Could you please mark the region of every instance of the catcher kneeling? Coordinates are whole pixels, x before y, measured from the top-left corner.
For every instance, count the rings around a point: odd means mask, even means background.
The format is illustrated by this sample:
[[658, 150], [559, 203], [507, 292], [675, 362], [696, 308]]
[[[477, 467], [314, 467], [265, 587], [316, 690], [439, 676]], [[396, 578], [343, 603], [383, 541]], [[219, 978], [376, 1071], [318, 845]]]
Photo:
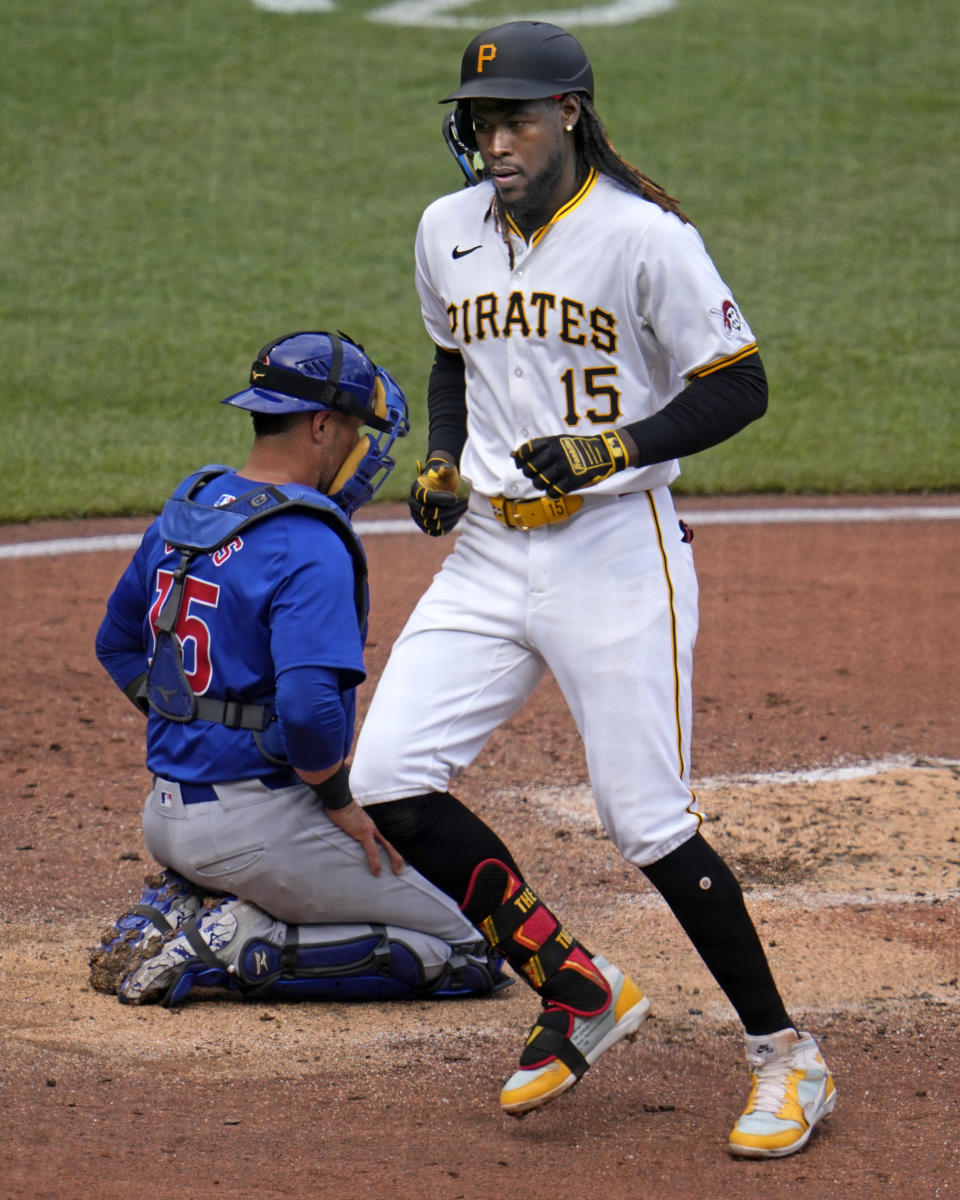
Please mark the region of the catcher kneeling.
[[194, 986], [228, 988], [246, 995], [345, 999], [480, 995], [507, 985], [500, 958], [450, 898], [407, 865], [352, 798], [344, 759], [353, 741], [356, 685], [363, 679], [368, 597], [365, 554], [349, 518], [378, 491], [395, 464], [388, 451], [409, 428], [406, 399], [394, 380], [345, 334], [307, 331], [280, 338], [261, 349], [250, 370], [249, 386], [222, 402], [252, 412], [254, 440], [243, 468], [208, 465], [182, 482], [149, 528], [111, 595], [96, 639], [97, 656], [118, 686], [147, 716], [147, 765], [154, 779], [143, 813], [143, 842], [164, 870], [147, 878], [141, 899], [104, 932], [91, 958], [91, 984], [127, 1003], [180, 1003]]

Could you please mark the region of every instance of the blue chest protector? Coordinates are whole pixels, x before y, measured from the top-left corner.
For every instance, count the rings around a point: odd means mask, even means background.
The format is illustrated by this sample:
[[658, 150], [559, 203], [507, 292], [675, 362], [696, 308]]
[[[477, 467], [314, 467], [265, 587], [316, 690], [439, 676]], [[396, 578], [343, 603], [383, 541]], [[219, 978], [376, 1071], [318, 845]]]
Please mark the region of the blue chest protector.
[[336, 532], [350, 554], [354, 570], [354, 599], [359, 629], [364, 629], [368, 612], [367, 569], [364, 551], [347, 518], [333, 502], [315, 490], [296, 484], [260, 485], [221, 507], [199, 503], [193, 498], [203, 487], [232, 468], [213, 463], [183, 481], [163, 506], [157, 527], [163, 540], [180, 552], [181, 558], [173, 573], [173, 583], [157, 618], [155, 651], [143, 688], [149, 707], [169, 721], [187, 723], [199, 718], [234, 728], [263, 732], [272, 716], [269, 706], [195, 695], [185, 675], [180, 643], [175, 633], [191, 565], [198, 555], [214, 553], [260, 521], [294, 509], [314, 516]]
[[[268, 932], [227, 942], [201, 936], [199, 926], [215, 917], [217, 910], [198, 909], [181, 925], [171, 924], [149, 882], [138, 906], [120, 920], [118, 931], [152, 925], [160, 931], [178, 930], [185, 942], [184, 960], [162, 999], [167, 1006], [181, 1003], [193, 986], [228, 988], [250, 997], [331, 1000], [397, 999], [428, 996], [438, 998], [484, 995], [513, 982], [501, 972], [502, 958], [482, 941], [452, 944], [420, 931], [371, 924], [285, 925], [261, 914]], [[293, 510], [306, 512], [333, 528], [349, 552], [354, 571], [354, 601], [359, 630], [364, 630], [368, 610], [366, 557], [348, 519], [331, 500], [307, 487], [261, 485], [222, 505], [203, 504], [193, 498], [230, 468], [212, 464], [186, 479], [165, 503], [156, 526], [161, 539], [181, 554], [169, 592], [156, 619], [154, 655], [141, 690], [153, 710], [167, 720], [185, 724], [197, 718], [252, 732], [262, 755], [272, 762], [282, 762], [268, 753], [259, 737], [274, 715], [269, 705], [219, 699], [194, 693], [184, 671], [182, 648], [175, 633], [192, 565], [200, 555], [212, 554], [243, 534], [258, 521]], [[176, 881], [174, 896], [199, 895], [190, 883], [167, 871], [167, 879]]]

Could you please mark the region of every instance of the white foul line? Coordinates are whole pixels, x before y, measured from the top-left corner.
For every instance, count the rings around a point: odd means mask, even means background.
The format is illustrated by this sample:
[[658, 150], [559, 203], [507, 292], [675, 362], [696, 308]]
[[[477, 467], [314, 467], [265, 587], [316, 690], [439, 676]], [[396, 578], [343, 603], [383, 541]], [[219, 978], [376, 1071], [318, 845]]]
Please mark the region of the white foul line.
[[[960, 520], [960, 505], [948, 506], [857, 507], [725, 509], [692, 511], [683, 513], [692, 525], [744, 525], [826, 523], [830, 524], [875, 522]], [[0, 545], [0, 560], [35, 557], [46, 557], [67, 554], [135, 550], [143, 534], [122, 534], [56, 539]], [[416, 529], [410, 518], [359, 520], [354, 523], [360, 537], [416, 533]]]
[[949, 758], [932, 758], [916, 755], [898, 755], [892, 757], [853, 764], [739, 775], [708, 777], [693, 780], [693, 787], [697, 792], [741, 786], [767, 786], [851, 781], [874, 777], [896, 771], [951, 768], [960, 768], [960, 760]]
[[852, 523], [921, 520], [941, 520], [960, 519], [960, 505], [954, 506], [796, 508], [783, 507], [766, 509], [712, 510], [681, 512], [692, 524], [711, 525], [812, 523]]

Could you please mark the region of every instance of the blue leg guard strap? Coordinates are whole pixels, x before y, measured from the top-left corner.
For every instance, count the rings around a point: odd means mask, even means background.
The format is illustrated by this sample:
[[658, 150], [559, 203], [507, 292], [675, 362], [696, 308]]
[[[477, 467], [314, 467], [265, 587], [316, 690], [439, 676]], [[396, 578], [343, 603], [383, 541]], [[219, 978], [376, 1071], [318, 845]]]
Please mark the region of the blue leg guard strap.
[[423, 932], [384, 925], [344, 924], [285, 925], [248, 902], [231, 899], [216, 903], [171, 932], [156, 952], [142, 960], [122, 981], [117, 995], [122, 1003], [139, 1004], [160, 1001], [170, 1007], [183, 1002], [194, 987], [229, 989], [247, 997], [334, 1000], [381, 1000], [431, 996], [439, 998], [484, 995], [513, 982], [501, 972], [503, 960], [482, 941], [457, 946]]
[[235, 977], [244, 995], [336, 1000], [399, 999], [428, 996], [443, 998], [483, 995], [506, 986], [513, 981], [500, 972], [501, 964], [484, 943], [467, 947], [456, 947], [417, 931], [385, 926], [311, 926], [289, 927], [283, 948], [255, 939], [246, 943], [238, 959]]

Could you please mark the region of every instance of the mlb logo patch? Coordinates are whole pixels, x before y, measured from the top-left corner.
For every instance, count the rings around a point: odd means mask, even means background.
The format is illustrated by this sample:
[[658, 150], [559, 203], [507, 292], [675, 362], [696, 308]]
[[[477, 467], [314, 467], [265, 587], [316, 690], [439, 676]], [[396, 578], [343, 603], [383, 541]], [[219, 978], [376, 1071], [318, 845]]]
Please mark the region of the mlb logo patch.
[[174, 802], [174, 794], [165, 790], [161, 790], [160, 795], [160, 802], [162, 807], [172, 807]]

